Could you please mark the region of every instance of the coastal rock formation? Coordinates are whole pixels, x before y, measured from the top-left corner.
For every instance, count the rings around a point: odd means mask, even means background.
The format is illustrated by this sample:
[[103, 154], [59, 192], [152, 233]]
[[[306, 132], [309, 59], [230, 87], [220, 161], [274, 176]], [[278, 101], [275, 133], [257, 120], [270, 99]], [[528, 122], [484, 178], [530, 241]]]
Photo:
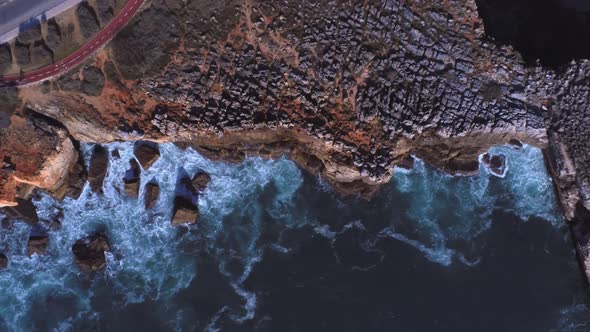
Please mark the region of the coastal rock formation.
[[[493, 27], [484, 25], [475, 0], [428, 1], [370, 0], [361, 2], [325, 1], [304, 4], [298, 0], [169, 1], [153, 0], [116, 37], [107, 49], [61, 78], [46, 94], [37, 86], [23, 88], [18, 91], [24, 105], [61, 123], [76, 140], [103, 143], [119, 140], [146, 140], [154, 142], [175, 142], [211, 158], [238, 161], [254, 154], [274, 158], [286, 153], [305, 170], [320, 175], [338, 191], [370, 197], [382, 184], [389, 181], [396, 165], [406, 165], [410, 154], [452, 174], [475, 174], [478, 170], [478, 156], [493, 146], [516, 141], [544, 148], [567, 218], [590, 228], [590, 221], [577, 211], [590, 209], [590, 109], [590, 61], [578, 59], [556, 71], [525, 58], [511, 46], [492, 39]], [[104, 83], [101, 89], [62, 88], [86, 75], [87, 64], [99, 69]], [[19, 177], [4, 171], [0, 195], [7, 204], [13, 204]], [[136, 156], [145, 170], [158, 158], [143, 141]], [[94, 11], [81, 15], [89, 21], [87, 29], [95, 29], [99, 21]], [[198, 212], [176, 208], [186, 221]], [[18, 141], [2, 143], [6, 150], [21, 149]], [[15, 123], [0, 133], [17, 130]]]
[[177, 226], [196, 223], [196, 221], [199, 215], [199, 211], [197, 206], [183, 197], [176, 197], [174, 201], [174, 205], [172, 219], [171, 221], [172, 225]]
[[105, 252], [111, 251], [107, 236], [102, 233], [96, 233], [76, 241], [72, 248], [76, 263], [82, 272], [95, 272], [105, 268], [107, 263], [106, 261]]

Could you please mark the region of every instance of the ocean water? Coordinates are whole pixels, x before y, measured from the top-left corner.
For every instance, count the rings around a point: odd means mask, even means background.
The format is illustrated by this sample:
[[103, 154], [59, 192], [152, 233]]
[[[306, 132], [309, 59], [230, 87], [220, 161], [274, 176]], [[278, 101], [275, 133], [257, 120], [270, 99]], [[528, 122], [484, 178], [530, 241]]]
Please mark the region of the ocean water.
[[[575, 253], [539, 150], [529, 146], [519, 150], [504, 146], [491, 148], [491, 152], [506, 154], [509, 168], [503, 177], [494, 176], [483, 165], [476, 177], [451, 177], [417, 160], [412, 171], [397, 170], [393, 179], [372, 201], [337, 196], [321, 179], [305, 174], [289, 159], [267, 160], [251, 158], [238, 165], [210, 161], [190, 149], [184, 151], [169, 143], [160, 146], [162, 156], [148, 171], [142, 171], [140, 199], [125, 198], [122, 179], [133, 155], [133, 143], [113, 143], [107, 149], [119, 149], [122, 158], [111, 160], [102, 196], [92, 193], [87, 186], [79, 199], [60, 202], [43, 195], [34, 201], [41, 220], [52, 220], [61, 210], [64, 216], [61, 229], [50, 232], [50, 244], [46, 256], [26, 256], [26, 242], [31, 227], [18, 221], [13, 227], [0, 229], [0, 250], [9, 255], [9, 268], [0, 272], [0, 331], [435, 331], [590, 331], [590, 300], [575, 258]], [[175, 184], [179, 171], [192, 175], [202, 170], [210, 174], [213, 180], [199, 200], [201, 217], [195, 226], [171, 227], [170, 222]], [[96, 230], [106, 231], [113, 251], [107, 254], [108, 269], [94, 274], [80, 273], [74, 263], [70, 248], [76, 240]], [[153, 210], [143, 208], [144, 184], [157, 180], [162, 192]], [[82, 147], [87, 161], [93, 145], [87, 144]]]

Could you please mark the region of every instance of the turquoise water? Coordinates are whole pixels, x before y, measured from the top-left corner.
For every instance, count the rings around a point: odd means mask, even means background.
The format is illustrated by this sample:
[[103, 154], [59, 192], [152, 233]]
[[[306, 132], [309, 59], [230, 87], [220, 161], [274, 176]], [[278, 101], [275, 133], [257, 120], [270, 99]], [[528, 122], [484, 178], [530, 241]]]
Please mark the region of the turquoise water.
[[[491, 287], [509, 290], [518, 300], [545, 301], [542, 308], [531, 308], [531, 315], [545, 315], [547, 320], [538, 323], [548, 330], [583, 330], [588, 308], [574, 254], [540, 151], [528, 146], [521, 150], [497, 146], [489, 152], [506, 154], [509, 168], [504, 178], [498, 178], [481, 165], [479, 177], [451, 177], [416, 160], [413, 171], [397, 170], [392, 182], [371, 202], [340, 198], [318, 179], [303, 174], [294, 163], [284, 158], [272, 161], [253, 157], [240, 164], [213, 163], [190, 149], [185, 151], [170, 144], [160, 145], [161, 157], [148, 171], [142, 171], [139, 200], [124, 197], [123, 178], [133, 154], [133, 143], [113, 143], [107, 148], [120, 150], [121, 159], [112, 158], [102, 195], [93, 194], [87, 186], [78, 200], [67, 199], [60, 203], [45, 195], [35, 201], [41, 220], [51, 220], [61, 209], [64, 215], [61, 230], [51, 231], [47, 256], [25, 256], [29, 226], [22, 222], [0, 232], [0, 249], [9, 255], [9, 268], [0, 272], [0, 331], [64, 331], [95, 330], [124, 331], [129, 329], [194, 331], [311, 330], [389, 330], [413, 325], [418, 330], [484, 330], [476, 322], [447, 316], [435, 319], [443, 310], [426, 310], [422, 313], [384, 314], [404, 302], [406, 309], [417, 295], [426, 303], [439, 303], [442, 293], [459, 312], [470, 298], [454, 303], [450, 294], [460, 293], [460, 281], [468, 276]], [[190, 175], [203, 170], [211, 175], [212, 182], [198, 201], [202, 217], [195, 226], [174, 228], [170, 224], [175, 184], [181, 167]], [[70, 246], [78, 239], [96, 230], [105, 230], [114, 251], [107, 254], [108, 269], [95, 274], [80, 273], [74, 264]], [[376, 289], [397, 289], [385, 281], [388, 277], [398, 285], [416, 279], [414, 292], [383, 298], [371, 293]], [[143, 206], [144, 184], [156, 179], [162, 192], [155, 207], [147, 212]], [[521, 330], [538, 331], [538, 326], [524, 325], [516, 318], [487, 324], [491, 329], [519, 326]], [[297, 316], [322, 303], [318, 310], [351, 303], [340, 312], [316, 318], [313, 313]], [[358, 328], [353, 323], [339, 326], [348, 310], [360, 311]], [[512, 310], [484, 303], [480, 310], [497, 316]], [[535, 290], [524, 287], [526, 278], [535, 278]], [[425, 283], [440, 284], [441, 291], [426, 290]], [[513, 284], [498, 277], [514, 271]], [[93, 145], [83, 145], [86, 161]], [[296, 286], [298, 293], [284, 293]], [[365, 290], [351, 295], [351, 289]], [[325, 294], [341, 294], [333, 299]], [[383, 326], [370, 327], [381, 320]], [[500, 248], [504, 242], [511, 248]], [[380, 314], [378, 319], [368, 313]]]

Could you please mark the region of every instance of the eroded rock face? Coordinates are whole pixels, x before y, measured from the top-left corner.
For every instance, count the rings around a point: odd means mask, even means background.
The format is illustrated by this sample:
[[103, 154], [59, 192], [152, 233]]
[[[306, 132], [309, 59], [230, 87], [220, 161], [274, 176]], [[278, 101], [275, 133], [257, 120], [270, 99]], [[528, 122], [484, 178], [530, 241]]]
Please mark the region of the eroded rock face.
[[111, 251], [107, 236], [102, 233], [96, 233], [76, 241], [72, 248], [76, 263], [82, 272], [95, 272], [105, 268], [107, 263], [106, 261], [105, 252]]

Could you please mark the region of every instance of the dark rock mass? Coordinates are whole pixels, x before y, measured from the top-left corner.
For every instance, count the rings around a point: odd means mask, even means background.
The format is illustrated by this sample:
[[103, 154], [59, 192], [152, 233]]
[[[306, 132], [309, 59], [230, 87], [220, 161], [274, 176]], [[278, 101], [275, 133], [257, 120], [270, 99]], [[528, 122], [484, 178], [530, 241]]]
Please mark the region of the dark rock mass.
[[72, 248], [76, 263], [82, 272], [95, 272], [105, 268], [107, 263], [106, 261], [105, 252], [111, 251], [108, 239], [104, 233], [96, 233], [76, 241]]
[[486, 152], [482, 157], [482, 163], [494, 174], [498, 176], [503, 176], [506, 169], [506, 156], [501, 154], [497, 155], [492, 155]]
[[194, 224], [199, 216], [199, 211], [197, 206], [183, 197], [176, 197], [174, 201], [174, 205], [172, 219], [171, 221], [172, 225], [177, 226], [189, 224]]
[[0, 252], [0, 270], [3, 269], [7, 268], [8, 264], [8, 258], [5, 254]]
[[78, 18], [80, 25], [81, 33], [84, 38], [88, 38], [94, 35], [100, 30], [98, 18], [93, 8], [85, 1], [79, 5], [77, 12]]

